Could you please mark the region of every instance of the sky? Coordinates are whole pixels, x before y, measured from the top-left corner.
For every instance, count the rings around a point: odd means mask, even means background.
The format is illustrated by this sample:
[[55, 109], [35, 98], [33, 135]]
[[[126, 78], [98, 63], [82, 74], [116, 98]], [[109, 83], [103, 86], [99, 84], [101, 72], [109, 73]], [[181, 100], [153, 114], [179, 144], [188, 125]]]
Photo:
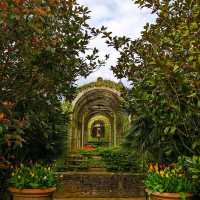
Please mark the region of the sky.
[[[147, 22], [152, 23], [155, 21], [155, 16], [152, 15], [150, 10], [138, 8], [138, 5], [135, 5], [132, 0], [78, 0], [79, 4], [87, 6], [91, 12], [90, 14], [91, 18], [88, 22], [90, 25], [99, 28], [103, 25], [109, 29], [107, 30], [113, 32], [113, 36], [124, 36], [124, 35], [133, 39], [140, 37], [140, 33]], [[110, 69], [110, 67], [115, 65], [117, 61], [118, 53], [112, 47], [108, 47], [101, 38], [96, 38], [91, 42], [90, 47], [97, 47], [100, 51], [100, 56], [103, 58], [105, 54], [110, 54], [110, 57], [105, 66], [100, 68], [101, 69], [96, 70], [92, 73], [86, 78], [79, 78], [77, 82], [78, 85], [82, 85], [89, 82], [95, 81], [99, 77], [100, 77], [118, 82], [120, 81], [115, 77]], [[121, 79], [122, 83], [125, 85], [129, 85], [126, 79]]]

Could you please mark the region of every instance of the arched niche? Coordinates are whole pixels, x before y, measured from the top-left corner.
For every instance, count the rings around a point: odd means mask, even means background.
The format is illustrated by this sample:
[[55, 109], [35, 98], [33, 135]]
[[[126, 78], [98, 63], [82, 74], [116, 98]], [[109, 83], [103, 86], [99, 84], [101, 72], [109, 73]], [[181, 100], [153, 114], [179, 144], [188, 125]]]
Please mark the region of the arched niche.
[[[112, 130], [111, 126], [112, 122], [108, 117], [102, 114], [97, 114], [91, 118], [87, 124], [87, 129], [86, 133], [87, 135], [87, 139], [86, 141], [91, 144], [94, 144], [99, 143], [99, 146], [111, 146]], [[99, 127], [98, 128], [98, 123], [101, 126]], [[99, 131], [97, 130], [101, 130], [101, 132], [97, 132]], [[99, 133], [99, 135], [97, 134]], [[95, 138], [94, 136], [95, 134]]]

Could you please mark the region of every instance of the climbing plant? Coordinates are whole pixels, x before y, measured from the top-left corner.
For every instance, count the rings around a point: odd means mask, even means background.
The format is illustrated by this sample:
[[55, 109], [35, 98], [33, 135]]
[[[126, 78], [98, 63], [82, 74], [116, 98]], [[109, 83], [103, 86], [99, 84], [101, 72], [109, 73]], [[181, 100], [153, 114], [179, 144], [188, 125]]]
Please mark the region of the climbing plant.
[[120, 92], [124, 91], [125, 89], [123, 85], [124, 84], [118, 83], [116, 83], [112, 81], [108, 80], [103, 80], [102, 78], [102, 81], [100, 77], [99, 80], [95, 81], [97, 82], [92, 82], [84, 85], [78, 88], [77, 92], [80, 92], [86, 90], [84, 89], [88, 89], [98, 87], [106, 87], [114, 89]]

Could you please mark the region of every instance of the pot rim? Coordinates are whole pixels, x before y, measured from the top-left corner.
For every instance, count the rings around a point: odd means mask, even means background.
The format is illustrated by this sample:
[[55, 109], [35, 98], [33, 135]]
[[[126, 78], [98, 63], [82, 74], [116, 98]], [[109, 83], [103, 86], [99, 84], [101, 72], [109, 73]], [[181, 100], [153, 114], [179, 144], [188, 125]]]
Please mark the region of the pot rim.
[[[161, 196], [164, 197], [180, 197], [180, 192], [174, 193], [176, 192], [152, 192], [151, 195], [161, 197]], [[190, 192], [182, 192], [185, 193], [186, 197], [191, 197], [194, 195]]]
[[18, 189], [13, 187], [9, 187], [8, 190], [9, 192], [14, 193], [29, 194], [39, 194], [52, 193], [56, 191], [56, 187], [44, 188], [39, 188], [35, 189], [35, 188], [30, 189], [32, 188], [27, 189], [29, 188]]

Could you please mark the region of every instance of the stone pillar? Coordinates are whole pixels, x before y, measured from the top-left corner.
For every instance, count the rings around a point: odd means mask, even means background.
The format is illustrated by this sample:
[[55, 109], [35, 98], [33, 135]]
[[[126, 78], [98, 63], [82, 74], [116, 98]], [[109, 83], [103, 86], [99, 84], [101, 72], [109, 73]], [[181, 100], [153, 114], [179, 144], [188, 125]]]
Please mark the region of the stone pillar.
[[114, 130], [114, 137], [113, 140], [114, 138], [113, 144], [115, 148], [117, 145], [117, 136], [116, 123], [117, 122], [116, 117], [116, 113], [114, 113], [114, 120], [113, 124]]
[[[70, 153], [72, 151], [73, 145], [73, 135], [72, 134], [73, 130], [74, 126], [73, 128], [74, 124], [72, 123], [70, 123], [67, 125], [69, 126], [68, 131], [67, 135], [68, 133], [68, 138], [69, 138], [67, 142], [67, 148], [69, 149], [67, 149]], [[73, 116], [74, 115], [70, 114], [70, 122], [72, 122], [73, 118]]]
[[110, 128], [109, 139], [109, 147], [112, 147], [112, 141], [113, 129], [113, 125], [110, 119], [109, 121], [110, 125], [109, 123]]
[[80, 145], [81, 149], [84, 145], [84, 138], [85, 124], [85, 117], [83, 114], [82, 121], [81, 136], [81, 147]]

